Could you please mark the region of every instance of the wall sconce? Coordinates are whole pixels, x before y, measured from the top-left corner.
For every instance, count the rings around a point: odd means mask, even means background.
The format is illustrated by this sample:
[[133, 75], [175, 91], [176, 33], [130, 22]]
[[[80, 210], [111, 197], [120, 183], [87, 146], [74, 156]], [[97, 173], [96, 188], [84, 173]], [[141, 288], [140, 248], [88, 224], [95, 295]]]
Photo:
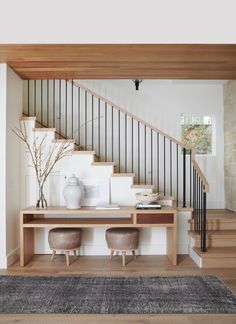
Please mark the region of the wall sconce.
[[133, 81], [135, 85], [135, 89], [138, 90], [139, 90], [139, 87], [140, 83], [144, 80], [131, 80]]

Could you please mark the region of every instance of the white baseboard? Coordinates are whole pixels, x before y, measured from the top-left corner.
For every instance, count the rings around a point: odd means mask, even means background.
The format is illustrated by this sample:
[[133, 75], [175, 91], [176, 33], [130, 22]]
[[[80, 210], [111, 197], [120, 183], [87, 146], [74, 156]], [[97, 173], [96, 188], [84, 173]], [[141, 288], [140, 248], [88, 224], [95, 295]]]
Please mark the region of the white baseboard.
[[1, 256], [0, 259], [0, 269], [7, 269], [7, 257], [5, 256]]
[[14, 263], [19, 259], [20, 255], [20, 250], [18, 246], [17, 248], [10, 252], [7, 256], [7, 267], [8, 267]]
[[16, 262], [19, 258], [20, 253], [19, 251], [19, 247], [18, 247], [12, 251], [5, 256], [0, 257], [0, 269], [6, 269], [11, 265]]
[[195, 241], [194, 238], [190, 237], [189, 240], [189, 255], [196, 264], [198, 267], [202, 268], [202, 260], [200, 256], [193, 250], [193, 246], [195, 245]]

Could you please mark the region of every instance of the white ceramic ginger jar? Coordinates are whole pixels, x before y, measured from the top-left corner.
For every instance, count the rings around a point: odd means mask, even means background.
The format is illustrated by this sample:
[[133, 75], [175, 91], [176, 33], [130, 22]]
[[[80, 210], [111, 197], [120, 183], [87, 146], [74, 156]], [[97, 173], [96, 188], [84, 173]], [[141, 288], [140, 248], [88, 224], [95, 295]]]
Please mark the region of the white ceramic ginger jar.
[[64, 199], [65, 197], [66, 205], [67, 209], [79, 209], [81, 208], [80, 204], [84, 194], [84, 189], [83, 185], [75, 175], [73, 174], [67, 181], [63, 191]]

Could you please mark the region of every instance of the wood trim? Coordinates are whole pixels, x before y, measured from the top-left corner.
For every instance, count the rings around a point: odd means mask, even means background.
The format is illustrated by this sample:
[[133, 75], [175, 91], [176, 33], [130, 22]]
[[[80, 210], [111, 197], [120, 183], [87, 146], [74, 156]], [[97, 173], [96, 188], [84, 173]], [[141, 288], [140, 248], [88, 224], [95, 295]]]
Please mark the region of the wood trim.
[[0, 62], [9, 64], [14, 71], [23, 79], [130, 79], [173, 79], [226, 80], [236, 80], [236, 44], [0, 44]]
[[192, 163], [198, 174], [205, 188], [205, 192], [209, 192], [209, 185], [207, 180], [205, 176], [201, 170], [199, 166], [195, 160], [192, 160]]
[[80, 150], [82, 151], [78, 150], [75, 150], [71, 153], [74, 155], [95, 155], [96, 154], [95, 151], [86, 151]]
[[36, 117], [30, 116], [22, 116], [18, 119], [21, 121], [30, 121], [31, 120], [36, 121]]
[[54, 128], [47, 128], [41, 127], [43, 128], [33, 128], [32, 131], [35, 132], [56, 132], [56, 129]]
[[91, 165], [94, 166], [115, 166], [115, 163], [113, 162], [92, 162]]
[[154, 185], [150, 185], [140, 184], [134, 184], [136, 185], [131, 185], [131, 188], [136, 189], [143, 189], [141, 188], [146, 189], [154, 189]]
[[52, 143], [65, 143], [65, 142], [74, 144], [75, 142], [75, 140], [71, 139], [54, 139], [53, 138]]
[[135, 173], [114, 173], [110, 176], [113, 177], [133, 177], [134, 178], [135, 177]]

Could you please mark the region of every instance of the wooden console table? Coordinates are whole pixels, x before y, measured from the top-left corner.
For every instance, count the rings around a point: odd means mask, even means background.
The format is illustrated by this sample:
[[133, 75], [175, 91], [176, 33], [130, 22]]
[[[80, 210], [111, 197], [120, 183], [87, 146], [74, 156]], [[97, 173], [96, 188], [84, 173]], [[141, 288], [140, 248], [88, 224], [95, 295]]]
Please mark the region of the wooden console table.
[[[20, 265], [24, 267], [34, 254], [34, 228], [45, 228], [64, 227], [72, 228], [76, 227], [81, 228], [116, 227], [167, 227], [167, 237], [166, 241], [167, 247], [167, 255], [174, 266], [177, 264], [177, 212], [175, 208], [164, 207], [159, 210], [137, 210], [133, 207], [127, 206], [122, 206], [121, 209], [113, 210], [96, 210], [95, 207], [83, 207], [78, 210], [69, 210], [64, 207], [49, 207], [45, 210], [41, 210], [31, 207], [24, 209], [20, 212]], [[123, 218], [114, 217], [117, 215], [127, 215], [127, 217]], [[60, 215], [66, 215], [67, 217], [61, 218], [57, 217]], [[68, 217], [69, 215], [73, 216], [78, 215], [78, 218]], [[82, 214], [84, 218], [79, 218]]]

